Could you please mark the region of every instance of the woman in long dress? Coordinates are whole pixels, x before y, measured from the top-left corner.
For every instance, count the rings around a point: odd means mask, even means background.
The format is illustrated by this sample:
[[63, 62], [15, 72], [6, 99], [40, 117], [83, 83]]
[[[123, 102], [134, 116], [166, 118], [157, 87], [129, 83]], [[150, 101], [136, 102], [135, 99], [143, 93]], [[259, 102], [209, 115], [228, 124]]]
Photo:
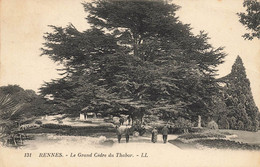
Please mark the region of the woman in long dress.
[[152, 133], [152, 141], [153, 143], [157, 142], [157, 138], [158, 132], [156, 128], [153, 128]]

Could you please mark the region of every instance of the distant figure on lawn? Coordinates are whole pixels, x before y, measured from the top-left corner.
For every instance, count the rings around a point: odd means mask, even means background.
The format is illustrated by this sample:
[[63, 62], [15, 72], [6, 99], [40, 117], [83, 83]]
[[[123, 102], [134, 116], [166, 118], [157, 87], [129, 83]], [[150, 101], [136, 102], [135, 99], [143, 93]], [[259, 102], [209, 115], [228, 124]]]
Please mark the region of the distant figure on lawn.
[[122, 117], [120, 117], [119, 121], [121, 126], [122, 125], [124, 124], [124, 118]]
[[127, 144], [129, 142], [130, 130], [126, 124], [125, 132], [126, 142]]
[[167, 125], [165, 125], [162, 130], [163, 140], [165, 144], [167, 141], [167, 136], [169, 132], [169, 128], [168, 130]]
[[154, 143], [158, 142], [157, 141], [157, 138], [158, 132], [156, 128], [154, 127], [152, 131], [152, 137], [151, 141]]

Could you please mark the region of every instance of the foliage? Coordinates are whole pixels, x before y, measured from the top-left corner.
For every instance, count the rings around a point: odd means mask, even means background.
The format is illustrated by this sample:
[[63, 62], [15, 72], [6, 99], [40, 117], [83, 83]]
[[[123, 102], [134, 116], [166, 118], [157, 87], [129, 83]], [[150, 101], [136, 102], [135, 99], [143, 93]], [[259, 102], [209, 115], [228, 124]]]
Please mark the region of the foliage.
[[218, 129], [218, 124], [213, 120], [209, 122], [207, 126], [209, 129]]
[[86, 19], [92, 28], [80, 32], [71, 24], [64, 28], [52, 26], [54, 32], [44, 34], [45, 41], [42, 51], [42, 55], [46, 55], [54, 61], [63, 65], [62, 78], [45, 84], [41, 89], [41, 94], [51, 96], [51, 102], [57, 106], [61, 111], [75, 115], [86, 107], [93, 112], [102, 111], [103, 115], [110, 114], [114, 115], [125, 114], [135, 119], [140, 119], [147, 114], [154, 114], [167, 121], [172, 120], [177, 115], [193, 121], [199, 115], [208, 115], [211, 111], [209, 107], [213, 96], [217, 93], [219, 88], [215, 78], [217, 66], [222, 63], [225, 56], [221, 48], [214, 49], [208, 42], [207, 34], [202, 32], [198, 35], [192, 35], [190, 26], [181, 22], [175, 14], [179, 7], [173, 4], [166, 3], [162, 0], [156, 1], [110, 1], [100, 0], [89, 3], [83, 3], [85, 10], [88, 14]]
[[0, 87], [0, 126], [3, 134], [11, 134], [19, 125], [20, 124], [37, 116], [45, 114], [48, 109], [50, 108], [49, 104], [45, 104], [46, 101], [35, 93], [33, 90], [25, 90], [20, 87], [17, 85], [7, 85], [9, 86], [4, 86]]
[[103, 136], [112, 137], [116, 137], [116, 129], [110, 125], [106, 126], [101, 125], [99, 126], [74, 126], [66, 125], [48, 124], [42, 124], [40, 128], [36, 129], [30, 129], [26, 130], [26, 133], [32, 133], [36, 134], [41, 133], [39, 134], [46, 133], [53, 133], [59, 135], [79, 136], [89, 136], [100, 137], [101, 135]]
[[42, 121], [38, 120], [37, 121], [36, 119], [35, 124], [41, 125], [42, 123]]
[[238, 13], [239, 19], [241, 20], [239, 20], [246, 28], [246, 29], [251, 31], [250, 33], [246, 33], [242, 36], [246, 39], [251, 40], [256, 37], [256, 38], [260, 39], [260, 2], [257, 0], [244, 0], [243, 6], [246, 8], [246, 12], [244, 13]]
[[137, 133], [141, 136], [144, 135], [144, 134], [146, 131], [145, 127], [140, 125], [136, 125], [138, 124], [135, 125], [130, 128], [131, 135], [132, 134], [133, 134], [134, 131], [139, 132]]
[[210, 148], [226, 149], [230, 149], [245, 150], [260, 150], [260, 146], [256, 144], [250, 144], [244, 143], [233, 141], [222, 139], [208, 139], [204, 140], [199, 140], [194, 143], [197, 143]]
[[184, 134], [178, 137], [178, 138], [183, 139], [189, 140], [192, 139], [198, 139], [213, 138], [225, 138], [226, 136], [222, 134], [213, 132], [208, 132], [204, 133], [198, 133]]
[[[228, 120], [230, 129], [236, 129], [253, 131], [257, 131], [259, 125], [258, 120], [258, 109], [254, 101], [251, 90], [249, 81], [247, 78], [245, 69], [241, 58], [238, 56], [235, 62], [232, 67], [231, 73], [221, 79], [226, 83], [223, 89], [223, 96], [227, 109], [224, 114], [220, 114], [222, 123], [227, 124], [225, 120]], [[223, 127], [223, 124], [220, 126]]]
[[180, 128], [187, 128], [192, 127], [192, 124], [190, 120], [185, 119], [181, 117], [179, 117], [174, 123], [175, 127]]
[[229, 122], [227, 116], [219, 116], [221, 117], [218, 122], [219, 128], [222, 129], [229, 129], [230, 127]]

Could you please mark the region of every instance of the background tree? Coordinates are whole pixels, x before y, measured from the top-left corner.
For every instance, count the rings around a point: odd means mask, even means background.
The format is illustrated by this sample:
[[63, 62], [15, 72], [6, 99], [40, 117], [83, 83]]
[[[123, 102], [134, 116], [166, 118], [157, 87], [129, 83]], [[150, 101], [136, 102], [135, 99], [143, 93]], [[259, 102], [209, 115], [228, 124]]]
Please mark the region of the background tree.
[[254, 101], [251, 90], [250, 86], [250, 82], [247, 78], [245, 68], [243, 64], [242, 59], [238, 56], [235, 62], [232, 67], [231, 73], [225, 77], [223, 78], [227, 84], [227, 86], [224, 93], [225, 95], [225, 100], [224, 100], [229, 111], [228, 110], [227, 116], [229, 119], [229, 124], [231, 129], [237, 129], [244, 130], [257, 131], [259, 126], [258, 119], [258, 109]]
[[46, 100], [39, 96], [32, 90], [25, 90], [20, 87], [21, 86], [15, 85], [7, 85], [9, 86], [4, 86], [0, 87], [0, 128], [3, 134], [9, 134], [16, 129], [17, 129], [19, 123], [21, 124], [28, 121], [33, 121], [35, 117], [43, 115], [51, 111], [52, 106], [50, 104], [46, 103]]
[[244, 13], [238, 13], [239, 19], [240, 22], [245, 26], [247, 30], [251, 31], [251, 33], [246, 33], [242, 36], [246, 39], [251, 40], [255, 37], [259, 39], [260, 39], [260, 2], [257, 0], [244, 0], [243, 6], [246, 8], [246, 12]]

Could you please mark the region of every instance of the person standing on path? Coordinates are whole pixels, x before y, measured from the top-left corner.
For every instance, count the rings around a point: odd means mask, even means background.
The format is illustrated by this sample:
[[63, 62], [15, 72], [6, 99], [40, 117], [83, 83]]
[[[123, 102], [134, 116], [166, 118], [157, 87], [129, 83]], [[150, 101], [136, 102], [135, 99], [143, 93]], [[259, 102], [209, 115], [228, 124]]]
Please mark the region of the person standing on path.
[[116, 132], [118, 140], [118, 143], [120, 143], [121, 139], [121, 134], [122, 136], [121, 130], [119, 128], [121, 127], [116, 126]]
[[154, 127], [152, 131], [152, 137], [151, 141], [154, 143], [158, 142], [157, 141], [157, 138], [158, 132], [156, 128]]
[[167, 141], [167, 136], [169, 132], [169, 128], [168, 130], [167, 125], [165, 125], [162, 130], [163, 140], [165, 144]]
[[122, 125], [124, 124], [124, 118], [122, 117], [120, 117], [119, 121], [121, 126]]
[[130, 115], [129, 114], [127, 118], [128, 122], [128, 125], [130, 125], [131, 119]]
[[126, 124], [125, 135], [126, 139], [126, 143], [128, 143], [129, 142], [130, 130]]

